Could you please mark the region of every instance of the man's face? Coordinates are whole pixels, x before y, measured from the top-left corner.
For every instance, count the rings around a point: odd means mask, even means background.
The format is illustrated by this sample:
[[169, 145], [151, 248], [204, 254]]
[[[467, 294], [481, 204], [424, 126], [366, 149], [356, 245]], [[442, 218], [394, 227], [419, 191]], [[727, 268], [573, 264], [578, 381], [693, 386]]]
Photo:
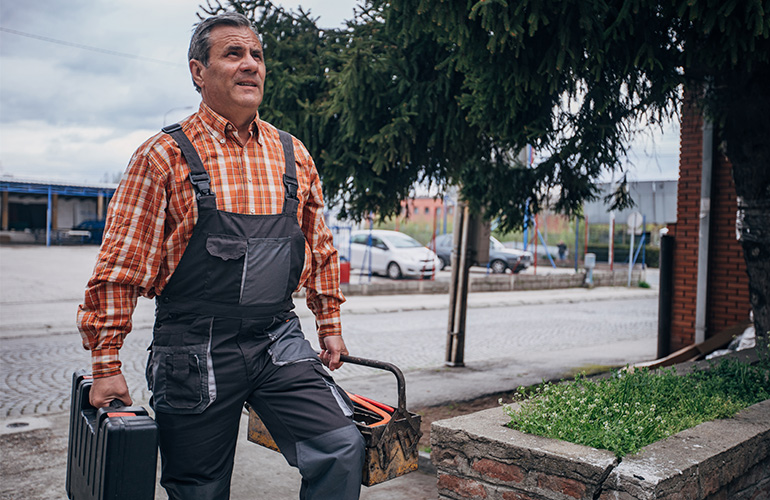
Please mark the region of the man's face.
[[195, 60], [190, 60], [190, 69], [194, 80], [200, 88], [203, 101], [215, 111], [238, 126], [249, 116], [254, 116], [263, 99], [264, 81], [266, 71], [261, 44], [253, 31], [245, 27], [217, 26], [210, 33], [210, 44], [209, 61], [207, 67]]

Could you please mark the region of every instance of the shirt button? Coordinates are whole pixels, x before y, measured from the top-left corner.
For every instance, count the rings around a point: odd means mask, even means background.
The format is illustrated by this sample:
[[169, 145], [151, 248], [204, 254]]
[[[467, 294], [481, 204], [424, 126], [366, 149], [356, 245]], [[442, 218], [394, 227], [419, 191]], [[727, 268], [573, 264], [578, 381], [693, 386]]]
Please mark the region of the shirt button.
[[221, 139], [220, 142], [221, 144], [225, 144], [226, 140], [225, 142], [225, 139]]
[[255, 210], [253, 209], [251, 209], [250, 212], [250, 214], [255, 214]]

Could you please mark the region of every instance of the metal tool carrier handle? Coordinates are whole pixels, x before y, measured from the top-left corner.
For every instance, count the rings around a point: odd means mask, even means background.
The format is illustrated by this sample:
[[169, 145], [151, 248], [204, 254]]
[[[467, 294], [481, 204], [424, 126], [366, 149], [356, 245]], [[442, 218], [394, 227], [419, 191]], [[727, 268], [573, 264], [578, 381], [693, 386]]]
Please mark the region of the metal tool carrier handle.
[[403, 374], [399, 368], [391, 363], [375, 360], [346, 355], [341, 355], [340, 358], [341, 361], [380, 369], [388, 371], [394, 374], [397, 380], [398, 396], [398, 404], [397, 413], [400, 415], [407, 415], [406, 406], [405, 381]]

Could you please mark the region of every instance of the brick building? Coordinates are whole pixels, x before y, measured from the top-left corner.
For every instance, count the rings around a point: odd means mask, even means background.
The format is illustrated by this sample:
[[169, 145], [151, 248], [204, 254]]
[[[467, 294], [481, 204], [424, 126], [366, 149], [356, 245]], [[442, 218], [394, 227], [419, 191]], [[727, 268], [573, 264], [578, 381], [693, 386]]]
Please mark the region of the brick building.
[[434, 217], [438, 220], [442, 220], [444, 216], [444, 211], [446, 208], [446, 215], [450, 218], [454, 216], [454, 204], [452, 203], [445, 206], [443, 198], [425, 197], [414, 197], [406, 200], [402, 202], [402, 215], [401, 219], [413, 222], [434, 222]]
[[703, 332], [696, 333], [696, 316], [698, 289], [698, 265], [701, 212], [701, 191], [703, 164], [704, 127], [700, 111], [689, 103], [684, 106], [682, 116], [680, 150], [680, 171], [677, 200], [677, 223], [669, 225], [669, 234], [674, 236], [673, 286], [670, 351], [674, 351], [705, 339], [728, 328], [748, 322], [751, 309], [748, 278], [742, 247], [736, 237], [735, 227], [737, 204], [730, 162], [716, 147], [719, 141], [715, 131], [711, 150], [712, 166], [710, 196], [710, 222], [708, 226], [708, 242], [705, 248], [708, 256], [705, 262], [707, 269], [703, 291], [706, 293]]

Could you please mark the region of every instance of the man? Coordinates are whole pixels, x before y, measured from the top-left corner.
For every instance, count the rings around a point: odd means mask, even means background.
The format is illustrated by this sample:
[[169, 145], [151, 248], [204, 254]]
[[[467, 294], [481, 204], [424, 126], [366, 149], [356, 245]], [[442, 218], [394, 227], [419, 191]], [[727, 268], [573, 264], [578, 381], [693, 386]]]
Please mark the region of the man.
[[[259, 413], [288, 462], [298, 467], [303, 477], [300, 498], [359, 498], [364, 441], [352, 421], [352, 404], [321, 366], [321, 361], [332, 370], [341, 366], [340, 354], [347, 354], [340, 327], [339, 306], [344, 299], [339, 289], [339, 266], [330, 231], [325, 227], [320, 182], [310, 155], [299, 141], [260, 120], [257, 111], [263, 97], [265, 68], [260, 40], [245, 16], [231, 12], [201, 21], [192, 36], [188, 57], [193, 83], [203, 98], [198, 112], [145, 142], [134, 155], [109, 208], [105, 239], [77, 319], [85, 347], [91, 351], [94, 378], [90, 398], [93, 407], [107, 406], [114, 399], [132, 403], [117, 354], [131, 326], [131, 317], [138, 295], [157, 298], [156, 319], [146, 374], [160, 431], [161, 483], [172, 499], [228, 499], [239, 418], [245, 401]], [[301, 286], [306, 286], [308, 307], [314, 312], [322, 351], [319, 359], [301, 332], [290, 296]]]

